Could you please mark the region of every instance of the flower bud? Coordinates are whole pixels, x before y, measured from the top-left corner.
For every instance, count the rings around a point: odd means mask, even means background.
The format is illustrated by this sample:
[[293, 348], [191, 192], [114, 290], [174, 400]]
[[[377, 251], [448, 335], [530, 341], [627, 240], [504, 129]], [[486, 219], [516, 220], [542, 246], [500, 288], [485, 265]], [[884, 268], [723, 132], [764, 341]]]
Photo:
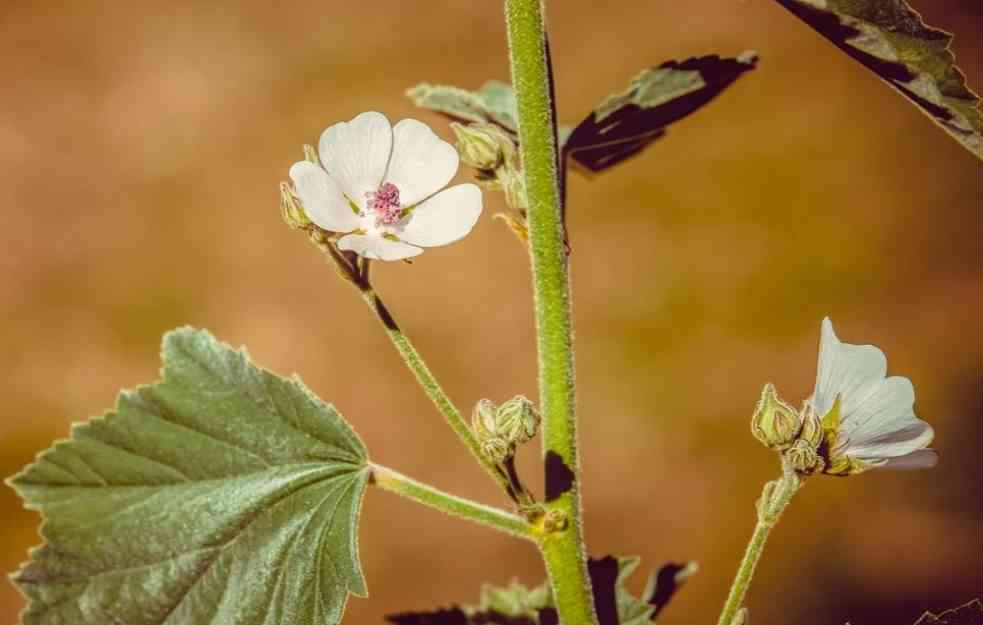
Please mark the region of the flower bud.
[[502, 404], [498, 409], [496, 415], [498, 427], [505, 439], [514, 444], [519, 444], [527, 442], [535, 436], [538, 430], [540, 422], [540, 416], [533, 404], [528, 398], [521, 396], [516, 396]]
[[823, 431], [821, 421], [812, 404], [807, 401], [800, 412], [800, 418], [801, 428], [798, 437], [799, 440], [804, 441], [814, 449], [818, 449], [823, 439]]
[[494, 436], [492, 437], [479, 439], [482, 453], [490, 460], [494, 463], [501, 464], [511, 456], [513, 452], [512, 446], [504, 439], [500, 437]]
[[495, 405], [491, 400], [486, 399], [482, 399], [476, 404], [472, 414], [472, 427], [478, 438], [481, 440], [498, 437], [499, 433], [497, 425], [496, 413], [497, 409]]
[[779, 397], [773, 385], [766, 383], [752, 419], [751, 428], [753, 435], [765, 446], [774, 449], [783, 450], [789, 448], [795, 440], [800, 428], [800, 422], [795, 410]]
[[285, 223], [292, 229], [304, 229], [311, 225], [312, 223], [306, 214], [299, 199], [294, 192], [289, 183], [285, 182], [280, 182], [280, 200], [282, 217]]
[[506, 167], [498, 170], [498, 180], [505, 195], [506, 201], [509, 207], [517, 210], [524, 211], [528, 206], [524, 177], [521, 169], [510, 167]]
[[311, 163], [315, 165], [320, 165], [319, 158], [317, 152], [313, 146], [306, 144], [303, 147], [304, 157], [306, 161]]
[[497, 125], [482, 123], [474, 123], [466, 125], [452, 122], [451, 127], [458, 139], [457, 146], [463, 163], [480, 170], [494, 170], [507, 158], [515, 152], [515, 146], [511, 138], [501, 129]]
[[816, 447], [811, 444], [803, 438], [799, 438], [793, 444], [784, 454], [793, 469], [800, 473], [806, 474], [810, 474], [818, 470], [822, 470], [825, 464], [819, 455]]

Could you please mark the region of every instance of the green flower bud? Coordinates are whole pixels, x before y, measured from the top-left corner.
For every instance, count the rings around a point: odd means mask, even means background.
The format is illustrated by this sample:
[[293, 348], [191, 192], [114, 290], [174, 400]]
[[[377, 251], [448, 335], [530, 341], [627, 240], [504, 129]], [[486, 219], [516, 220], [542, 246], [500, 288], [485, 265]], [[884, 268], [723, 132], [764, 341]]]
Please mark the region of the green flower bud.
[[479, 439], [482, 453], [489, 459], [496, 464], [500, 464], [506, 461], [513, 453], [514, 449], [506, 440], [500, 437], [490, 437], [488, 438]]
[[811, 444], [803, 438], [799, 438], [793, 444], [785, 453], [785, 455], [793, 469], [800, 473], [806, 474], [810, 474], [818, 470], [820, 471], [824, 468], [825, 463], [819, 455], [816, 447]]
[[529, 399], [523, 396], [516, 396], [501, 405], [497, 410], [496, 417], [499, 430], [508, 442], [519, 444], [527, 442], [535, 436], [538, 430], [540, 422], [540, 416], [533, 404]]
[[292, 229], [304, 229], [310, 226], [312, 223], [306, 214], [299, 199], [294, 192], [290, 184], [286, 182], [280, 182], [280, 200], [282, 217], [285, 223]]
[[753, 435], [765, 446], [774, 449], [783, 450], [789, 448], [795, 440], [800, 428], [800, 422], [796, 411], [779, 397], [773, 385], [766, 383], [752, 419], [751, 428]]
[[519, 211], [526, 209], [528, 204], [523, 173], [519, 168], [506, 167], [498, 170], [498, 179], [504, 193], [508, 206]]
[[499, 433], [496, 416], [497, 409], [495, 404], [491, 400], [485, 399], [481, 399], [475, 406], [472, 413], [472, 428], [480, 441], [487, 439], [498, 437]]
[[317, 152], [313, 146], [305, 144], [303, 147], [304, 156], [305, 160], [311, 163], [316, 165], [320, 165], [319, 158]]
[[805, 402], [800, 413], [800, 417], [801, 429], [798, 435], [798, 439], [805, 442], [814, 449], [818, 449], [824, 437], [821, 421], [814, 408], [809, 402]]
[[466, 125], [452, 122], [451, 127], [458, 139], [457, 146], [463, 163], [480, 170], [494, 170], [507, 159], [511, 159], [515, 152], [515, 145], [511, 137], [496, 125], [484, 123], [473, 123]]

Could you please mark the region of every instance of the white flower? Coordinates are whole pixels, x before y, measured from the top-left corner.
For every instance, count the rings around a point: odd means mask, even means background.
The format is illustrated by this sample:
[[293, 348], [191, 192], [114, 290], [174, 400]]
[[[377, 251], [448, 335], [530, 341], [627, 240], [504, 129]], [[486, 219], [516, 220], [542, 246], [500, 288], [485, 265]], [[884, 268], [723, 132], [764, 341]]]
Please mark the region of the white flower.
[[325, 230], [346, 234], [337, 241], [339, 249], [353, 251], [365, 258], [392, 261], [420, 255], [423, 247], [447, 245], [465, 237], [475, 224], [482, 209], [482, 194], [475, 184], [462, 184], [440, 191], [457, 173], [460, 158], [453, 146], [437, 137], [429, 127], [417, 120], [405, 119], [392, 126], [383, 114], [366, 111], [350, 121], [334, 124], [321, 134], [318, 150], [323, 167], [304, 160], [291, 166], [290, 176], [306, 213], [312, 222]]
[[[915, 415], [913, 408], [915, 398], [912, 383], [906, 377], [886, 376], [887, 365], [884, 353], [874, 345], [854, 345], [840, 342], [829, 318], [824, 318], [822, 328], [815, 393], [807, 400], [822, 418], [828, 444], [826, 473], [839, 474], [857, 473], [869, 468], [925, 468], [934, 466], [937, 461], [936, 451], [926, 448], [932, 441], [934, 434], [932, 427]], [[832, 409], [838, 406], [838, 415]]]

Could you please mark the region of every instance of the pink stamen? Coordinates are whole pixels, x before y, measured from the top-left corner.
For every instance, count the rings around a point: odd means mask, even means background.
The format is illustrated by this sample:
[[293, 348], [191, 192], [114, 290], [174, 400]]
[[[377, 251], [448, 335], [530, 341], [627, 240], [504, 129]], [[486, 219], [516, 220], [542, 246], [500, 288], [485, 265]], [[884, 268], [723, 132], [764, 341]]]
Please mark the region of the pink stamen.
[[399, 190], [394, 184], [387, 182], [382, 185], [377, 192], [366, 192], [367, 208], [375, 213], [376, 221], [376, 226], [388, 225], [392, 225], [399, 221], [401, 210], [400, 203]]

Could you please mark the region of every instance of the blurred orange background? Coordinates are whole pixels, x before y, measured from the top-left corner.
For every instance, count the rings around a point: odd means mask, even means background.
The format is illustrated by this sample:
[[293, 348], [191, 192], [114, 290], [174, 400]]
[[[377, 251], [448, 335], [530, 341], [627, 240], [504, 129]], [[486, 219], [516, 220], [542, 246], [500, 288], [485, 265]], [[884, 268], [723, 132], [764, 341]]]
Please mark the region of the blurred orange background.
[[[983, 594], [983, 471], [977, 446], [983, 441], [983, 232], [981, 163], [875, 78], [770, 0], [602, 3], [579, 0], [549, 5], [560, 118], [570, 124], [645, 66], [706, 53], [761, 52], [760, 67], [640, 156], [592, 180], [571, 176], [570, 199], [586, 532], [592, 554], [639, 554], [650, 568], [668, 559], [699, 561], [701, 569], [663, 614], [663, 624], [713, 623], [754, 522], [754, 502], [764, 481], [776, 476], [776, 460], [748, 434], [749, 416], [765, 381], [796, 403], [812, 390], [820, 318], [829, 313], [845, 341], [881, 345], [893, 371], [914, 379], [918, 414], [936, 426], [942, 461], [934, 471], [812, 480], [777, 528], [749, 598], [752, 624], [909, 624], [925, 609], [946, 609]], [[421, 80], [476, 88], [488, 78], [509, 79], [500, 2], [43, 2], [6, 1], [0, 11], [0, 184], [6, 201], [0, 217], [0, 398], [0, 473], [10, 476], [77, 421], [110, 408], [118, 390], [156, 378], [160, 334], [184, 323], [208, 328], [228, 343], [247, 344], [256, 361], [283, 374], [295, 371], [353, 422], [377, 461], [456, 493], [504, 503], [413, 383], [376, 322], [306, 240], [280, 222], [277, 184], [325, 126], [370, 109], [423, 119], [449, 139], [446, 120], [413, 108], [402, 91]], [[466, 408], [482, 397], [535, 396], [535, 356], [527, 257], [504, 226], [489, 216], [503, 207], [500, 195], [486, 192], [486, 214], [466, 241], [373, 272], [380, 292], [457, 403]], [[476, 601], [481, 582], [541, 581], [542, 566], [530, 546], [374, 491], [366, 500], [361, 531], [362, 556], [372, 598], [350, 602], [345, 623], [380, 623], [386, 613]], [[983, 10], [975, 0], [917, 1], [928, 22], [958, 33], [954, 49], [972, 84], [983, 86]], [[0, 569], [12, 571], [36, 542], [37, 515], [23, 510], [11, 489], [0, 486]], [[0, 581], [0, 623], [15, 624], [23, 601], [11, 584]], [[539, 488], [536, 448], [521, 456], [524, 472]]]

